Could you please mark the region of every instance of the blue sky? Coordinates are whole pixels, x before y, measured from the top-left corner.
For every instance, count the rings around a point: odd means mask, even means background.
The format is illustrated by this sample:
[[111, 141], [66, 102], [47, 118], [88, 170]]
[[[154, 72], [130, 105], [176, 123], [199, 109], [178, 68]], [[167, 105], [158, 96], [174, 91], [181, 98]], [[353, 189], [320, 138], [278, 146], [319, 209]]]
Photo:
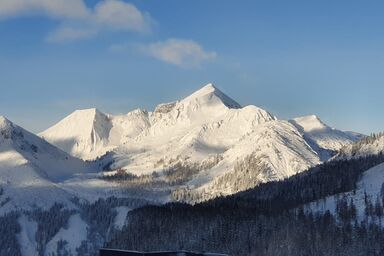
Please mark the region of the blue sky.
[[160, 1], [140, 0], [129, 1], [117, 0], [86, 1], [80, 0], [1, 0], [0, 8], [0, 114], [35, 132], [43, 130], [76, 109], [94, 107], [108, 113], [124, 113], [139, 107], [151, 110], [156, 104], [180, 99], [207, 83], [211, 82], [242, 105], [253, 104], [264, 108], [284, 119], [310, 114], [316, 114], [333, 127], [367, 133], [384, 131], [384, 64], [384, 3], [380, 1], [323, 0], [319, 1], [256, 1], [199, 0], [189, 1], [167, 0]]

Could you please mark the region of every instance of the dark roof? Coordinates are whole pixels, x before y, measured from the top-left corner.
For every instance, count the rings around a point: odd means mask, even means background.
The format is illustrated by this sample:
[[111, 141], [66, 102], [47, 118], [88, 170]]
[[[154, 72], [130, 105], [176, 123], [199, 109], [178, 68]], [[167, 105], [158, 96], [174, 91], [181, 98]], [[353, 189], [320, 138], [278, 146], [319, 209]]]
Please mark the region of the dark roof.
[[147, 252], [127, 251], [123, 250], [109, 249], [104, 248], [100, 250], [100, 256], [228, 256], [223, 254], [209, 253], [200, 253], [181, 251], [173, 251], [153, 252]]

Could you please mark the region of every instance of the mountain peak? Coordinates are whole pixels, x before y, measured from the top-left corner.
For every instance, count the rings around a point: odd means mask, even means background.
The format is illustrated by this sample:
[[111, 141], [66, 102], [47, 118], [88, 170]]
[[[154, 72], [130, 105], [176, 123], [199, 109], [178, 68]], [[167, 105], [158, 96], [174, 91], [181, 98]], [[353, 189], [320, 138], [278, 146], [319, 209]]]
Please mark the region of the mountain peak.
[[207, 84], [200, 89], [199, 91], [213, 91], [218, 89], [214, 86], [214, 85], [213, 83], [209, 83]]
[[[76, 156], [80, 157], [87, 153], [97, 149], [103, 151], [104, 149], [105, 139], [107, 138], [111, 128], [109, 117], [95, 108], [76, 110], [50, 128], [40, 133], [40, 136], [54, 144], [62, 150]], [[66, 137], [69, 133], [71, 137]]]
[[102, 120], [108, 119], [108, 115], [107, 115], [100, 111], [96, 108], [90, 108], [86, 109], [80, 109], [76, 110], [66, 117], [64, 120], [78, 120], [78, 122], [82, 122], [84, 125], [84, 122], [91, 124], [99, 121]]
[[223, 93], [212, 84], [214, 83], [208, 83], [190, 95], [191, 96], [199, 97], [200, 96], [205, 96], [203, 95], [214, 93], [218, 91], [221, 93]]
[[239, 104], [221, 91], [211, 83], [208, 83], [200, 89], [196, 91], [189, 96], [184, 99], [183, 98], [183, 102], [196, 101], [196, 100], [201, 101], [204, 103], [208, 103], [212, 101], [220, 102], [229, 108], [241, 108], [241, 105]]
[[10, 121], [6, 118], [4, 116], [0, 116], [0, 127], [2, 127], [4, 125], [9, 123]]
[[295, 118], [294, 120], [296, 120], [298, 122], [312, 122], [314, 124], [320, 124], [320, 123], [324, 125], [325, 125], [323, 121], [316, 115], [306, 115], [308, 116], [303, 116]]
[[79, 114], [92, 115], [96, 115], [98, 113], [102, 113], [96, 108], [89, 108], [85, 109], [80, 109], [76, 110], [71, 114]]
[[324, 129], [328, 127], [325, 123], [323, 123], [319, 117], [315, 115], [307, 115], [309, 116], [304, 116], [295, 118], [292, 120], [295, 124], [299, 126], [306, 132], [312, 131], [315, 130], [320, 130]]
[[12, 131], [13, 127], [13, 123], [3, 116], [0, 116], [0, 135], [4, 136], [9, 135]]

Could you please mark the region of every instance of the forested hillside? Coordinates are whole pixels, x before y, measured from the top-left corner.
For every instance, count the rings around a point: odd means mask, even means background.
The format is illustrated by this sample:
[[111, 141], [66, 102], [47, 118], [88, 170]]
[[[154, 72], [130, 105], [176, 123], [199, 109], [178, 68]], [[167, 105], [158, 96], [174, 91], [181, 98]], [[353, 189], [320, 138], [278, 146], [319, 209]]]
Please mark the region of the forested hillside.
[[[323, 164], [285, 180], [261, 185], [253, 189], [227, 197], [215, 199], [195, 206], [174, 203], [163, 206], [150, 206], [134, 210], [128, 214], [127, 225], [113, 236], [107, 244], [109, 247], [136, 250], [176, 250], [180, 249], [226, 253], [232, 255], [384, 255], [384, 230], [382, 226], [384, 207], [384, 190], [377, 198], [365, 197], [362, 218], [357, 211], [356, 202], [343, 196], [343, 192], [354, 191], [362, 174], [370, 168], [384, 162], [384, 156], [380, 154], [356, 159], [335, 161]], [[336, 194], [340, 195], [334, 212], [313, 211], [304, 207], [308, 203]]]

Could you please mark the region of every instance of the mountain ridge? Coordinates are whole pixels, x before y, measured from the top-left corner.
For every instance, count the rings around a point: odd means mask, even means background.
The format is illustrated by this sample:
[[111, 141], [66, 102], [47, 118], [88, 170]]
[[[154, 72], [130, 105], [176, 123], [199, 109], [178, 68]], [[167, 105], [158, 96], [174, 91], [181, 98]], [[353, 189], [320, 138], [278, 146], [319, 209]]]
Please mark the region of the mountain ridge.
[[[122, 115], [115, 116], [110, 114], [97, 113], [103, 118], [94, 118], [96, 109], [73, 112], [83, 114], [91, 113], [91, 118], [87, 116], [75, 118], [67, 117], [58, 123], [65, 129], [57, 129], [58, 124], [39, 134], [50, 142], [77, 157], [92, 161], [103, 156], [107, 152], [113, 152], [110, 162], [106, 164], [112, 170], [122, 169], [135, 175], [147, 175], [154, 172], [161, 172], [178, 164], [193, 166], [199, 163], [207, 163], [212, 159], [223, 158], [219, 162], [190, 176], [185, 184], [188, 190], [201, 191], [213, 186], [215, 191], [220, 186], [220, 192], [225, 194], [246, 189], [260, 182], [283, 179], [331, 158], [339, 148], [355, 141], [357, 138], [338, 130], [330, 128], [316, 116], [301, 117], [288, 121], [280, 120], [267, 111], [253, 105], [242, 106], [221, 91], [217, 87], [210, 83], [180, 100], [157, 105], [153, 112], [137, 109]], [[245, 173], [236, 173], [235, 168], [251, 155], [261, 159], [260, 164], [267, 166], [258, 177], [258, 181], [242, 182], [242, 186], [231, 189], [214, 184], [224, 179], [238, 180]], [[88, 122], [84, 127], [92, 127], [74, 139], [66, 127], [70, 127], [77, 130], [83, 120]], [[80, 149], [73, 151], [62, 147], [61, 142], [55, 140], [55, 135], [62, 140], [71, 142], [71, 148]]]

